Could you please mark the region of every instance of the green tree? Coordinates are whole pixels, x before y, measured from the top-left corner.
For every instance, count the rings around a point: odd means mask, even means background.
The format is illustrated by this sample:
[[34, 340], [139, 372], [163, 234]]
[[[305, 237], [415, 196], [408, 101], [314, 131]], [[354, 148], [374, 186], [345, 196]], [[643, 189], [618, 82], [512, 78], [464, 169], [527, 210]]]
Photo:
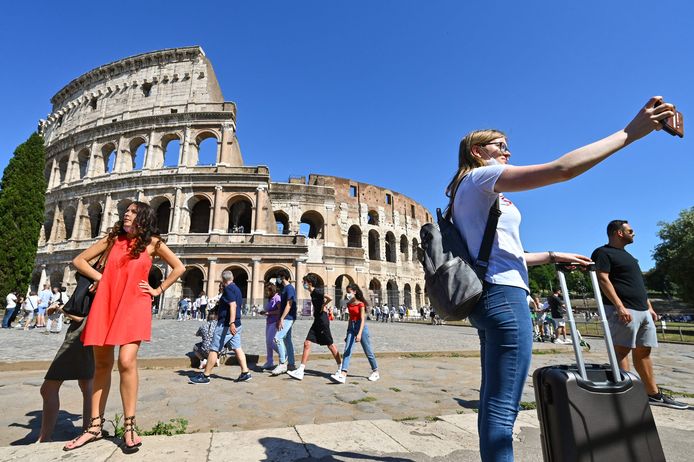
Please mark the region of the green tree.
[[13, 157], [4, 171], [0, 185], [0, 222], [3, 226], [2, 235], [2, 245], [0, 245], [0, 294], [4, 295], [14, 290], [24, 291], [29, 285], [34, 264], [41, 225], [43, 221], [46, 184], [44, 173], [45, 155], [43, 138], [35, 133], [16, 149]]
[[671, 223], [663, 222], [658, 223], [660, 228], [658, 235], [662, 241], [655, 249], [653, 253], [657, 271], [662, 271], [664, 283], [672, 282], [675, 291], [683, 301], [694, 305], [694, 256], [694, 207], [680, 211], [679, 218]]
[[557, 286], [558, 282], [556, 276], [556, 271], [553, 265], [549, 264], [541, 265], [529, 267], [529, 272], [530, 288], [532, 293], [542, 293], [547, 294], [552, 291], [553, 288]]

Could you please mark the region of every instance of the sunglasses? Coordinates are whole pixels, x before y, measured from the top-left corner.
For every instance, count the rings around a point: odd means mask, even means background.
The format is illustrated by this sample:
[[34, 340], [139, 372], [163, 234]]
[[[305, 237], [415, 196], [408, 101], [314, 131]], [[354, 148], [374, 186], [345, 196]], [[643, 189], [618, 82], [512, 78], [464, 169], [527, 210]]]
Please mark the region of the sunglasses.
[[488, 143], [482, 144], [479, 146], [496, 145], [499, 149], [502, 153], [506, 153], [510, 152], [508, 145], [504, 142], [490, 142]]

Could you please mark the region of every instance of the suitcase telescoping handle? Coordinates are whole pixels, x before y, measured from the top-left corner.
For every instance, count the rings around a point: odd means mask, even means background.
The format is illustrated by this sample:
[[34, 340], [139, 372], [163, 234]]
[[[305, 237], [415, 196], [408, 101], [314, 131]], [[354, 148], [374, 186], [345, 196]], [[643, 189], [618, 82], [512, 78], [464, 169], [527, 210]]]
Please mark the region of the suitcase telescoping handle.
[[[571, 265], [563, 263], [555, 264], [568, 315], [571, 332], [571, 337], [578, 369], [581, 376], [584, 380], [588, 380], [577, 328], [576, 325], [571, 304], [565, 273], [580, 269], [577, 265]], [[616, 383], [623, 380], [618, 365], [606, 316], [596, 271], [594, 263], [584, 267], [579, 267], [589, 272], [600, 319], [601, 319], [608, 356], [612, 372], [612, 377]]]

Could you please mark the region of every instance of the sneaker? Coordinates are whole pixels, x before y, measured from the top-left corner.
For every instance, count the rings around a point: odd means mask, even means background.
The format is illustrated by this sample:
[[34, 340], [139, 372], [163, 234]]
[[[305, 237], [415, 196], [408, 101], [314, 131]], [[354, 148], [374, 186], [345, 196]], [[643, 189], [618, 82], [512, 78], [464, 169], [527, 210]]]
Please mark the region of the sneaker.
[[685, 403], [679, 402], [666, 395], [659, 391], [659, 393], [655, 395], [649, 395], [649, 405], [662, 406], [682, 410], [688, 409], [689, 405]]
[[304, 371], [301, 369], [297, 369], [292, 371], [288, 371], [287, 374], [291, 377], [297, 380], [303, 380], [304, 376]]
[[373, 371], [371, 375], [368, 378], [368, 380], [374, 382], [379, 380], [380, 378], [379, 372], [377, 371]]
[[261, 367], [262, 370], [271, 370], [275, 368], [275, 367], [274, 363], [266, 362]]
[[338, 373], [331, 375], [330, 378], [334, 381], [342, 384], [346, 383], [346, 376], [342, 375], [339, 371]]
[[273, 369], [271, 373], [271, 375], [275, 376], [280, 375], [287, 372], [287, 364], [285, 363], [281, 363]]
[[204, 373], [200, 373], [200, 374], [193, 376], [189, 378], [189, 383], [194, 384], [209, 384], [211, 380], [209, 376], [205, 376]]
[[249, 371], [245, 372], [242, 372], [238, 377], [236, 380], [236, 382], [243, 382], [248, 381], [252, 379], [252, 377]]

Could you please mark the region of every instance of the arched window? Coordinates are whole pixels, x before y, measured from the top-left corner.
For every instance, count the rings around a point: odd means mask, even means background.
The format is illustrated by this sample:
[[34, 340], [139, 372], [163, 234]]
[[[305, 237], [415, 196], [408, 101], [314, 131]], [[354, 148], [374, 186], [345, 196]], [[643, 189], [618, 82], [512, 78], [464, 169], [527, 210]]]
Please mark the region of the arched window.
[[180, 141], [177, 135], [167, 135], [162, 138], [161, 144], [163, 152], [163, 167], [176, 167], [179, 165], [179, 161], [181, 148]]
[[409, 260], [408, 252], [409, 250], [409, 242], [406, 236], [405, 235], [401, 235], [400, 241], [400, 245], [401, 261], [405, 262]]
[[412, 261], [415, 261], [417, 257], [418, 253], [419, 244], [416, 238], [413, 238], [412, 243]]
[[408, 310], [409, 309], [412, 308], [412, 293], [410, 284], [405, 284], [404, 287], [404, 304]]
[[211, 165], [216, 165], [217, 163], [218, 140], [213, 133], [206, 132], [201, 134], [196, 138], [197, 158], [196, 165], [200, 166]]
[[204, 289], [204, 274], [198, 267], [189, 267], [181, 277], [182, 283], [182, 296], [191, 298], [193, 301]]
[[97, 202], [96, 202], [89, 205], [88, 210], [90, 229], [90, 237], [94, 238], [98, 237], [102, 221], [103, 214], [101, 205]]
[[371, 229], [368, 234], [369, 260], [381, 260], [380, 253], [380, 237], [378, 231]]
[[315, 211], [307, 211], [302, 216], [300, 222], [300, 234], [301, 234], [313, 239], [323, 239], [323, 233], [324, 221], [322, 215]]
[[51, 235], [54, 218], [54, 211], [52, 210], [45, 216], [44, 223], [44, 230], [45, 242], [48, 243], [50, 239]]
[[64, 209], [63, 214], [64, 223], [65, 227], [65, 238], [66, 240], [71, 238], [75, 223], [76, 217], [76, 212], [75, 207], [69, 206]]
[[62, 283], [64, 275], [64, 271], [58, 270], [56, 270], [51, 273], [50, 278], [51, 287], [62, 287]]
[[396, 246], [395, 237], [393, 233], [389, 231], [386, 233], [385, 248], [386, 257], [386, 261], [391, 262], [396, 262]]
[[89, 150], [84, 149], [79, 152], [78, 157], [79, 173], [79, 178], [81, 179], [86, 177], [88, 173], [89, 166], [90, 156]]
[[392, 307], [393, 306], [399, 306], [399, 293], [398, 286], [395, 280], [389, 280], [386, 287], [388, 300], [388, 305]]
[[340, 307], [346, 304], [346, 300], [344, 297], [346, 290], [347, 285], [355, 282], [349, 275], [343, 274], [336, 278], [334, 288], [335, 297], [334, 298], [334, 302], [335, 306]]
[[195, 197], [195, 202], [191, 209], [190, 224], [190, 233], [209, 233], [210, 217], [210, 203], [208, 199], [204, 197]]
[[102, 173], [110, 173], [115, 171], [116, 161], [116, 149], [114, 144], [110, 143], [102, 147], [103, 165], [103, 169]]
[[379, 216], [377, 211], [373, 210], [369, 210], [368, 213], [368, 219], [367, 224], [377, 226], [379, 225]]
[[291, 281], [292, 277], [291, 272], [287, 269], [278, 265], [267, 270], [265, 274], [263, 279], [266, 283], [274, 280], [282, 275], [286, 275]]
[[362, 246], [362, 233], [360, 228], [356, 225], [352, 225], [348, 231], [348, 247], [361, 248]]
[[60, 184], [64, 184], [67, 179], [67, 174], [69, 162], [69, 159], [67, 155], [60, 160], [58, 164], [60, 179]]
[[170, 201], [166, 198], [156, 198], [152, 200], [150, 204], [155, 212], [157, 219], [157, 227], [160, 234], [168, 234], [170, 225], [171, 205]]
[[145, 155], [147, 146], [145, 140], [139, 137], [134, 139], [130, 143], [131, 166], [131, 170], [141, 170], [144, 165]]
[[249, 277], [248, 274], [244, 268], [236, 266], [232, 266], [225, 269], [231, 271], [233, 275], [233, 280], [234, 284], [238, 286], [241, 292], [243, 299], [246, 300], [248, 295], [248, 281]]
[[420, 308], [422, 305], [422, 291], [421, 287], [418, 283], [415, 287], [415, 298], [416, 308]]
[[277, 234], [290, 234], [289, 223], [289, 217], [285, 212], [281, 211], [274, 211], [274, 215], [277, 227]]
[[381, 284], [379, 280], [374, 277], [369, 283], [369, 289], [371, 301], [372, 305], [380, 305], [383, 301]]
[[229, 219], [227, 232], [232, 233], [251, 233], [252, 203], [247, 198], [238, 196], [233, 198], [229, 201]]

